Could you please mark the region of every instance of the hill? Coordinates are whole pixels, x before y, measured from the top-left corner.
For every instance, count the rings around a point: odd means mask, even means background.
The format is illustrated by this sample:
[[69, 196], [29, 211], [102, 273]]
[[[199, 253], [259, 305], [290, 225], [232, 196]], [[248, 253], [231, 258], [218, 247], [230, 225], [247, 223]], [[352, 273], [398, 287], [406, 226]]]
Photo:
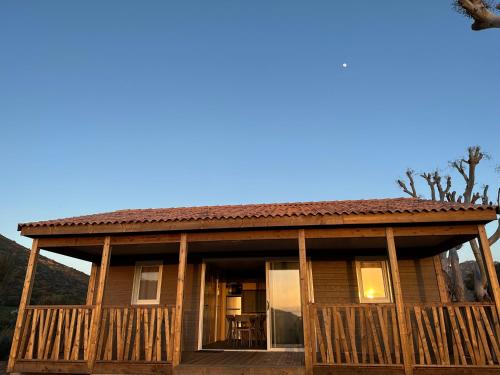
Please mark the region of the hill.
[[[17, 315], [17, 310], [24, 282], [29, 253], [29, 249], [5, 237], [0, 234], [0, 360], [6, 359], [8, 355], [13, 329]], [[40, 255], [38, 260], [31, 300], [31, 304], [45, 305], [54, 304], [84, 304], [87, 290], [88, 280], [88, 275], [66, 266]]]

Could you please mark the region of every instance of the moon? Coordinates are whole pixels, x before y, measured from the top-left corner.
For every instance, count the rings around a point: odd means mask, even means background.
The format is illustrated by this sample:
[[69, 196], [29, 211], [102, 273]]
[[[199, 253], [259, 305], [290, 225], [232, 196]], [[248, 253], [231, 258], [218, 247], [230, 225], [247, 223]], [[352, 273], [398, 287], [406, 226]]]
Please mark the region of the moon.
[[343, 68], [347, 68], [347, 63], [343, 63], [342, 66]]

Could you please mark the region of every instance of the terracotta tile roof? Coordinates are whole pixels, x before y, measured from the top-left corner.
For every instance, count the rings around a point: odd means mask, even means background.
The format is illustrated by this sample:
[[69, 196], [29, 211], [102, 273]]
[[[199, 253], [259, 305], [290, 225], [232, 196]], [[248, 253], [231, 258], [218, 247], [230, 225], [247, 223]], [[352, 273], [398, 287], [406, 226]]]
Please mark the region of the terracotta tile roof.
[[481, 210], [495, 210], [494, 206], [472, 205], [467, 205], [459, 203], [441, 202], [410, 198], [394, 198], [388, 199], [353, 200], [285, 203], [233, 205], [143, 209], [136, 209], [120, 210], [112, 212], [51, 220], [18, 224], [18, 230], [24, 227], [47, 227], [110, 224], [144, 223], [232, 219], [255, 218], [296, 217], [301, 216], [354, 215], [385, 213], [405, 213]]

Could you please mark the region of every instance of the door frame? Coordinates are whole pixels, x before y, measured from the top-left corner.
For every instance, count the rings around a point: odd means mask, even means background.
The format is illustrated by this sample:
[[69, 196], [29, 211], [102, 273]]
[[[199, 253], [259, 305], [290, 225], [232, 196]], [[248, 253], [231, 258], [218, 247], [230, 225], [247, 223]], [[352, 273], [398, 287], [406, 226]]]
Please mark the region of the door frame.
[[[280, 351], [303, 352], [305, 348], [270, 348], [270, 334], [269, 303], [269, 282], [268, 278], [269, 264], [272, 261], [285, 261], [296, 262], [295, 257], [251, 257], [254, 258], [263, 259], [265, 265], [266, 299], [266, 349], [203, 349], [203, 324], [204, 302], [205, 287], [206, 265], [206, 260], [202, 258], [200, 277], [200, 295], [198, 319], [198, 331], [197, 350], [214, 351], [264, 351]], [[306, 258], [310, 290], [309, 291], [309, 302], [314, 302], [314, 292], [312, 272], [312, 261], [308, 258]], [[232, 258], [220, 258], [223, 259], [234, 259]]]

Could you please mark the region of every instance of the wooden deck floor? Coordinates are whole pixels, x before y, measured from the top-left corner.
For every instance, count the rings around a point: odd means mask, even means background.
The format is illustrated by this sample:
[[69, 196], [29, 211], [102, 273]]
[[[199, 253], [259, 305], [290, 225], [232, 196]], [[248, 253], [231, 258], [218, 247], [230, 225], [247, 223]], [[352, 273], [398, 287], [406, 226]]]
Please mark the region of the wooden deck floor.
[[174, 369], [174, 374], [179, 375], [194, 375], [198, 374], [209, 375], [229, 375], [233, 374], [244, 375], [304, 375], [305, 371], [304, 366], [304, 354], [300, 352], [230, 351], [200, 351], [196, 352], [183, 352], [181, 364]]
[[181, 365], [202, 366], [231, 366], [264, 367], [304, 367], [304, 356], [303, 352], [277, 352], [255, 351], [199, 351], [197, 352], [183, 352]]

